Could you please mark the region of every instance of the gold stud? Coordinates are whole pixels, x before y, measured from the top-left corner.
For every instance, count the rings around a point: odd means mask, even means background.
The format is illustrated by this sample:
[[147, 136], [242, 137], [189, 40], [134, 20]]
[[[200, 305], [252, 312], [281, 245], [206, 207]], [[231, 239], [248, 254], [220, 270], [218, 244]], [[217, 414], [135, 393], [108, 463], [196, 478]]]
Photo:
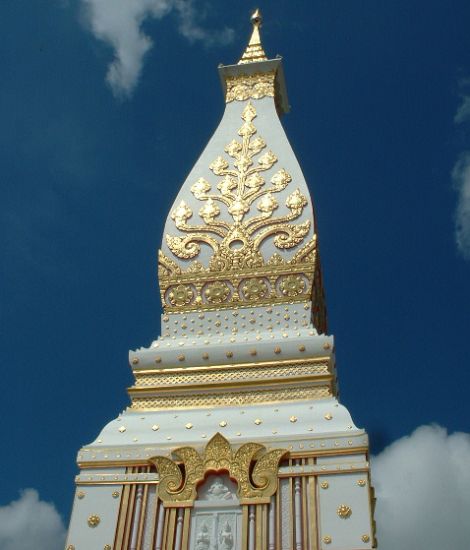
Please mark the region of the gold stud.
[[67, 550], [75, 550], [75, 546], [70, 544], [70, 545], [67, 546]]
[[192, 429], [193, 425], [194, 424], [188, 423], [185, 425], [185, 428], [189, 430], [190, 429]]
[[305, 347], [304, 345], [300, 345], [298, 349], [299, 349], [300, 352], [304, 352], [306, 348]]
[[233, 352], [229, 351], [227, 351], [226, 354], [227, 358], [232, 358], [233, 356]]
[[155, 359], [155, 363], [160, 363], [162, 360], [163, 359], [159, 356], [158, 355]]
[[219, 426], [221, 427], [225, 427], [227, 426], [227, 422], [224, 420], [220, 422], [219, 421]]
[[366, 484], [366, 480], [364, 479], [360, 479], [357, 481], [357, 485], [361, 487], [364, 487]]
[[325, 490], [329, 488], [329, 483], [325, 481], [323, 482], [321, 482], [320, 487]]
[[333, 417], [331, 413], [326, 413], [324, 416], [325, 419], [327, 420], [331, 420]]
[[331, 348], [331, 344], [327, 342], [323, 345], [323, 349], [325, 350], [329, 350]]
[[258, 425], [262, 424], [262, 420], [258, 418], [257, 419], [256, 418], [254, 422], [257, 426]]
[[97, 515], [92, 515], [88, 518], [87, 522], [89, 526], [93, 528], [97, 526], [100, 522], [101, 521], [99, 516]]
[[237, 432], [236, 434], [237, 436], [241, 436], [241, 432]]
[[274, 353], [279, 354], [281, 353], [281, 348], [277, 346], [277, 347], [274, 348]]
[[177, 358], [179, 361], [183, 361], [185, 360], [185, 356], [182, 354], [180, 355], [178, 355]]
[[112, 549], [111, 545], [107, 544], [104, 546], [104, 550], [112, 550]]
[[361, 540], [366, 543], [370, 541], [370, 536], [366, 534], [364, 534], [363, 536], [362, 534]]
[[139, 359], [136, 357], [135, 356], [132, 360], [132, 364], [135, 365], [137, 365], [139, 363]]
[[330, 544], [332, 541], [332, 540], [331, 536], [325, 535], [323, 538], [323, 542], [326, 544]]
[[158, 431], [159, 429], [159, 425], [154, 424], [152, 427], [153, 432], [154, 431]]
[[337, 514], [340, 518], [345, 519], [349, 518], [352, 514], [352, 510], [348, 505], [342, 504], [337, 508]]
[[251, 351], [250, 349], [250, 354], [251, 356], [255, 356], [257, 355], [257, 351], [256, 349], [252, 349]]
[[126, 431], [126, 427], [124, 426], [120, 426], [119, 430], [117, 430], [121, 433], [124, 433]]
[[297, 417], [293, 415], [294, 416], [291, 416], [289, 420], [290, 420], [291, 423], [293, 423], [297, 422], [298, 418]]
[[209, 359], [209, 354], [206, 352], [202, 354], [202, 358], [206, 360]]
[[116, 499], [117, 497], [118, 499], [120, 495], [119, 491], [115, 491], [112, 493], [112, 497]]
[[77, 492], [77, 495], [76, 495], [78, 499], [83, 499], [85, 497], [85, 493], [82, 491]]

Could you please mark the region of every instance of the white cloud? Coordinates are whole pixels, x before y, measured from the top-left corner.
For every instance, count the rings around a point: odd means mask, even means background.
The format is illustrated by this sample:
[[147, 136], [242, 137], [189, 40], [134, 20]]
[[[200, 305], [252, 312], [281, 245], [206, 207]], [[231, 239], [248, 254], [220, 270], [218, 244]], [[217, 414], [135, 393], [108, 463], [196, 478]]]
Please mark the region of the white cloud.
[[377, 497], [376, 519], [377, 520], [379, 550], [465, 550], [469, 548], [470, 532], [469, 522], [467, 517], [470, 506], [470, 434], [462, 433], [447, 434], [446, 430], [438, 426], [422, 426], [411, 435], [395, 442], [372, 460], [372, 471]]
[[0, 506], [0, 550], [63, 550], [65, 541], [65, 529], [61, 518], [53, 505], [40, 500], [37, 492], [33, 489], [27, 489], [21, 493], [20, 498], [5, 506]]
[[458, 199], [455, 217], [455, 232], [457, 247], [465, 259], [470, 259], [470, 152], [466, 152], [461, 155], [452, 172], [452, 178], [458, 194]]
[[146, 19], [161, 19], [173, 11], [177, 14], [179, 23], [179, 32], [190, 41], [202, 40], [206, 44], [231, 42], [233, 35], [233, 31], [227, 28], [217, 31], [209, 32], [198, 24], [197, 19], [198, 12], [195, 8], [193, 0], [81, 0], [85, 10], [85, 18], [93, 34], [111, 46], [114, 52], [114, 59], [108, 68], [106, 79], [117, 97], [129, 97], [133, 92], [141, 74], [145, 55], [153, 45], [152, 39], [143, 31], [142, 26]]
[[463, 94], [461, 103], [456, 113], [454, 118], [454, 122], [458, 124], [462, 123], [470, 119], [470, 96]]

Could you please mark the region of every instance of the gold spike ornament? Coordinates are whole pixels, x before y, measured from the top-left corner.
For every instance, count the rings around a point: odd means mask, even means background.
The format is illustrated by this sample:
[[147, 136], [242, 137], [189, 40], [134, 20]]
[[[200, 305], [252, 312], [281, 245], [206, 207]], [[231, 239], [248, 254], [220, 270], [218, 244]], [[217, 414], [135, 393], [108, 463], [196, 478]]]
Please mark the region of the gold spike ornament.
[[261, 43], [260, 32], [259, 30], [262, 24], [262, 17], [259, 9], [256, 9], [250, 18], [253, 25], [252, 33], [248, 45], [243, 54], [238, 64], [243, 64], [268, 60]]

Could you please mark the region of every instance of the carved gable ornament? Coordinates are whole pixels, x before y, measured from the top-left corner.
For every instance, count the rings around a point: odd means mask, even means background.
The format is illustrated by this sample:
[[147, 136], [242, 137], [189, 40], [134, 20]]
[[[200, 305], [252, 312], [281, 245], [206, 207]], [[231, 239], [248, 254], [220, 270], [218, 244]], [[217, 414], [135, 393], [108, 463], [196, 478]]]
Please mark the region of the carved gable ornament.
[[218, 432], [208, 443], [203, 453], [199, 453], [192, 447], [177, 448], [173, 453], [175, 460], [160, 456], [150, 458], [149, 461], [154, 464], [160, 477], [158, 488], [158, 496], [163, 502], [165, 507], [173, 507], [192, 506], [197, 497], [197, 489], [208, 473], [228, 472], [230, 478], [238, 484], [237, 494], [241, 504], [260, 504], [269, 503], [271, 496], [276, 492], [278, 485], [278, 468], [281, 458], [289, 452], [285, 449], [276, 449], [266, 452], [266, 448], [261, 444], [250, 442], [243, 445], [235, 452], [229, 442]]

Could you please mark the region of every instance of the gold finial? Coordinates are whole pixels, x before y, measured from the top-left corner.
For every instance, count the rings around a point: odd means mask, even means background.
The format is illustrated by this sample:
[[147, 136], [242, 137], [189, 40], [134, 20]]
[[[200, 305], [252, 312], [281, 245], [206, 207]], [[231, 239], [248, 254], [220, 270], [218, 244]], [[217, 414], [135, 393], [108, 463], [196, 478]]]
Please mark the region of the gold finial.
[[256, 9], [252, 14], [250, 19], [253, 25], [252, 33], [248, 45], [239, 62], [239, 64], [251, 63], [254, 62], [267, 60], [267, 57], [262, 46], [259, 30], [262, 24], [262, 18], [260, 10]]

